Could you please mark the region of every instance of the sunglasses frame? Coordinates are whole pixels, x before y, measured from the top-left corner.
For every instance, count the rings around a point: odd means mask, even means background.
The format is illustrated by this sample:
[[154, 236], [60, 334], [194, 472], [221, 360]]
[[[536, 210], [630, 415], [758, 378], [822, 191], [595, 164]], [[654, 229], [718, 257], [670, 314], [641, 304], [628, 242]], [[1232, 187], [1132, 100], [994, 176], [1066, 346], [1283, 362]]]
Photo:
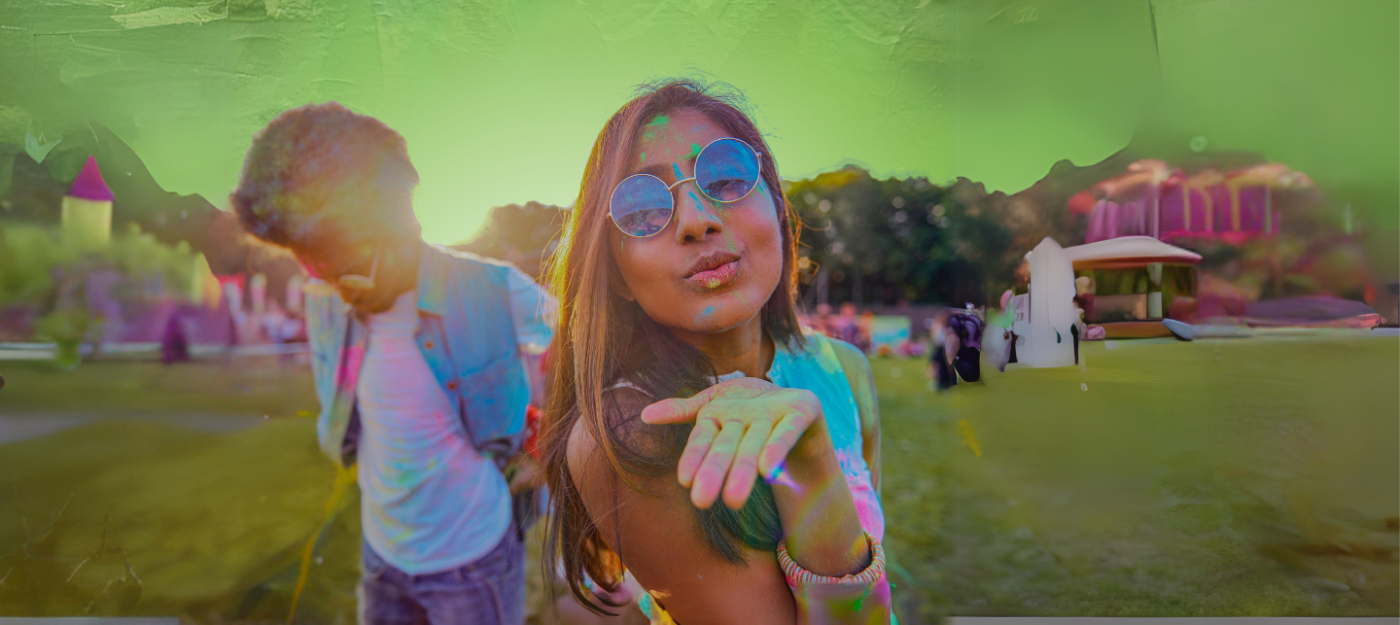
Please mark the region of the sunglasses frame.
[[[643, 239], [655, 236], [664, 231], [675, 215], [676, 203], [674, 189], [685, 183], [699, 180], [694, 176], [682, 179], [673, 184], [668, 185], [657, 176], [645, 173], [636, 173], [625, 178], [617, 184], [609, 198], [608, 216], [615, 226], [626, 235], [634, 238]], [[652, 178], [666, 187], [672, 204], [670, 208], [671, 214], [666, 224], [652, 234], [644, 235], [636, 235], [626, 231], [618, 224], [613, 216], [612, 206], [613, 198], [621, 186], [629, 180], [639, 177], [647, 177]], [[732, 203], [740, 201], [751, 195], [763, 178], [762, 153], [745, 141], [736, 137], [722, 137], [709, 142], [696, 156], [697, 168], [701, 158], [710, 147], [722, 141], [733, 140], [748, 148], [754, 154], [758, 169], [758, 175], [752, 187], [743, 195], [732, 200], [721, 200], [711, 197], [697, 182], [696, 187], [700, 194], [712, 201], [722, 203]]]

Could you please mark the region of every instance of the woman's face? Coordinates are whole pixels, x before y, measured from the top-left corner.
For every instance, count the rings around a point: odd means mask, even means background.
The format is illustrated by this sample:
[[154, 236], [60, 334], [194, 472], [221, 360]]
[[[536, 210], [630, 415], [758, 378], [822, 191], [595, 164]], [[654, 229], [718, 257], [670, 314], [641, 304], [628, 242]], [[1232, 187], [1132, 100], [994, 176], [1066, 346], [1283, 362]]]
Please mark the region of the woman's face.
[[[672, 190], [676, 211], [664, 230], [648, 238], [635, 238], [609, 226], [609, 244], [624, 282], [617, 290], [623, 297], [637, 302], [648, 316], [664, 326], [685, 332], [714, 333], [735, 328], [755, 319], [780, 282], [783, 263], [781, 228], [773, 199], [765, 182], [761, 178], [756, 188], [739, 201], [721, 204], [702, 195], [692, 180]], [[719, 125], [694, 109], [679, 109], [648, 121], [630, 155], [632, 165], [627, 174], [650, 173], [670, 184], [694, 175], [695, 157], [704, 146], [717, 139], [731, 135]]]

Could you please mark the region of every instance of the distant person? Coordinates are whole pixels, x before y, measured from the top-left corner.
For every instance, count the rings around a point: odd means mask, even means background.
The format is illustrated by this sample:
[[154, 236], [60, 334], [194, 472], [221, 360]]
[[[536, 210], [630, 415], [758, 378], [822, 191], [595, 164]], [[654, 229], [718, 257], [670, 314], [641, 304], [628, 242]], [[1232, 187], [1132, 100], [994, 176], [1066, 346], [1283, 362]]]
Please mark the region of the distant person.
[[1012, 318], [1003, 312], [998, 314], [989, 313], [985, 323], [982, 344], [986, 359], [999, 371], [1004, 371], [1009, 362], [1014, 338], [1011, 328]]
[[810, 318], [810, 327], [816, 332], [825, 336], [831, 336], [832, 334], [830, 327], [831, 308], [829, 304], [822, 303], [816, 306], [814, 311]]
[[873, 345], [874, 315], [872, 311], [867, 310], [860, 315], [856, 323], [858, 332], [856, 346], [862, 351], [868, 353]]
[[[512, 493], [528, 498], [528, 481], [508, 482], [503, 473], [522, 447], [530, 392], [523, 354], [540, 351], [552, 338], [553, 299], [516, 267], [425, 243], [413, 212], [412, 193], [419, 180], [401, 136], [377, 120], [328, 102], [284, 111], [255, 136], [231, 202], [247, 233], [290, 250], [313, 278], [306, 286], [305, 314], [321, 411], [317, 427], [321, 448], [337, 465], [358, 467], [363, 535], [358, 619], [364, 624], [521, 624], [525, 616], [524, 525], [513, 511]], [[526, 478], [538, 472], [514, 471]]]
[[835, 322], [834, 327], [835, 337], [849, 344], [859, 346], [860, 332], [855, 304], [849, 302], [841, 304], [839, 317]]
[[1095, 294], [1096, 285], [1092, 277], [1086, 276], [1080, 276], [1075, 279], [1076, 292], [1075, 300], [1077, 307], [1081, 309], [1081, 317], [1084, 323], [1094, 319], [1093, 315]]
[[951, 333], [946, 337], [949, 341], [947, 351], [952, 354], [951, 363], [958, 376], [964, 381], [975, 382], [980, 380], [980, 365], [983, 329], [983, 322], [969, 307], [968, 311], [950, 315], [947, 322]]
[[996, 357], [993, 362], [999, 371], [1004, 371], [1007, 364], [1018, 362], [1016, 352], [1017, 336], [1013, 330], [1016, 313], [1016, 295], [1014, 289], [1007, 289], [1000, 298], [1001, 335], [994, 340], [996, 353]]
[[164, 331], [161, 344], [162, 364], [170, 364], [181, 362], [185, 362], [190, 360], [188, 341], [178, 311], [168, 318]]
[[931, 338], [932, 346], [928, 370], [930, 379], [934, 382], [936, 390], [945, 390], [957, 385], [957, 376], [953, 369], [953, 358], [956, 352], [956, 348], [949, 350], [950, 346], [955, 345], [956, 336], [949, 326], [950, 312], [945, 310], [941, 310], [934, 316], [931, 328]]

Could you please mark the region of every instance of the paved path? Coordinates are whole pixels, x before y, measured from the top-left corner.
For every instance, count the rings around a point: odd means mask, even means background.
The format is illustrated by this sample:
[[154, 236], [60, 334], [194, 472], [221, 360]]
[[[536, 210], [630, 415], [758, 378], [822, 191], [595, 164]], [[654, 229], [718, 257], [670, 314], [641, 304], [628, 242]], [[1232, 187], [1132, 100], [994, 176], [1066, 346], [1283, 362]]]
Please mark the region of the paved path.
[[69, 428], [104, 420], [132, 420], [159, 423], [214, 433], [225, 433], [245, 429], [260, 423], [263, 419], [242, 415], [200, 414], [192, 415], [117, 415], [97, 413], [80, 413], [76, 414], [24, 414], [18, 415], [0, 414], [0, 445], [53, 434]]

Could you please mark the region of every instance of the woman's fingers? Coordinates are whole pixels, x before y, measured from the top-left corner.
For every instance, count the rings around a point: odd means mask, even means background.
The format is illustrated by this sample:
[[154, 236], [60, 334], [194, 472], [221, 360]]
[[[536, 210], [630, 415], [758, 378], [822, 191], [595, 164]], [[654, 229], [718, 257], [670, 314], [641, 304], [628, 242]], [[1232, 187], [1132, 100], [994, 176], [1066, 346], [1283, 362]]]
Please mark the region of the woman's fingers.
[[694, 420], [698, 408], [692, 411], [685, 398], [673, 398], [659, 401], [645, 407], [640, 415], [643, 422], [650, 424], [675, 424], [688, 422]]
[[790, 412], [781, 418], [775, 426], [758, 456], [758, 469], [766, 479], [771, 481], [784, 461], [803, 433], [810, 424], [809, 420], [795, 412]]
[[750, 425], [738, 447], [735, 458], [726, 478], [723, 494], [723, 500], [728, 507], [736, 510], [742, 508], [751, 493], [758, 470], [759, 453], [767, 442], [772, 429], [771, 422], [764, 420], [757, 420]]
[[691, 501], [698, 508], [707, 509], [718, 497], [726, 476], [733, 462], [737, 448], [745, 429], [745, 425], [737, 421], [731, 421], [724, 424], [711, 445], [695, 476], [691, 489]]
[[643, 422], [651, 424], [676, 424], [690, 422], [696, 420], [699, 410], [715, 398], [717, 391], [718, 386], [712, 386], [689, 398], [675, 398], [658, 401], [644, 408], [640, 416]]
[[717, 423], [708, 419], [696, 423], [691, 433], [678, 464], [678, 481], [682, 487], [691, 488], [695, 475], [719, 432]]
[[714, 385], [689, 398], [668, 399], [651, 404], [642, 411], [641, 419], [648, 424], [696, 423], [678, 463], [677, 476], [680, 486], [690, 489], [692, 503], [703, 510], [722, 495], [726, 505], [735, 509], [741, 508], [751, 493], [755, 478], [761, 474], [766, 479], [772, 479], [804, 432], [821, 414], [820, 402], [810, 392], [780, 389], [762, 380], [743, 378]]

